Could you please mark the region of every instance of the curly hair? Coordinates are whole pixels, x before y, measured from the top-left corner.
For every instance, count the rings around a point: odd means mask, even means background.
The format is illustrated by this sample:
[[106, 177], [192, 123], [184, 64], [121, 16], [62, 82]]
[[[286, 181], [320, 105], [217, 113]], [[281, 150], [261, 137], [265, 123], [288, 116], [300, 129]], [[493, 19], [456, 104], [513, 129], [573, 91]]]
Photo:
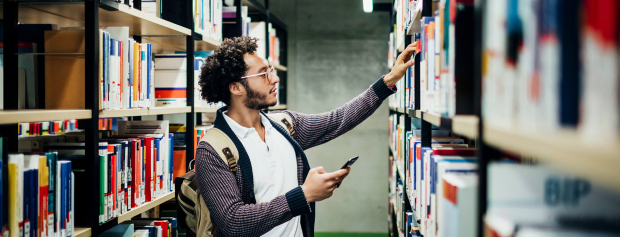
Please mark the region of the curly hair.
[[229, 85], [235, 82], [242, 82], [241, 77], [245, 75], [248, 69], [244, 59], [244, 54], [248, 53], [253, 54], [257, 51], [257, 39], [246, 36], [230, 38], [225, 39], [212, 55], [208, 56], [204, 65], [201, 69], [199, 80], [199, 85], [201, 89], [201, 97], [210, 102], [220, 102], [229, 103], [231, 96]]

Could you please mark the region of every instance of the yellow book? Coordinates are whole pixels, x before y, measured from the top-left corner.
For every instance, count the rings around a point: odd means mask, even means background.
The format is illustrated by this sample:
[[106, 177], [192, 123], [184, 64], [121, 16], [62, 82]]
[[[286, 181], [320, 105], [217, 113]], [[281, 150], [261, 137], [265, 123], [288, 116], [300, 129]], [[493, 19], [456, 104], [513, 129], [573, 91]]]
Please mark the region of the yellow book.
[[49, 186], [49, 170], [47, 164], [47, 156], [43, 155], [39, 157], [39, 193], [38, 208], [39, 212], [38, 217], [38, 228], [39, 236], [46, 236], [48, 231], [48, 210]]
[[23, 154], [9, 154], [8, 156], [9, 162], [8, 166], [9, 206], [9, 225], [10, 237], [19, 237], [23, 236], [23, 202], [22, 204], [23, 196], [23, 182], [24, 178], [23, 174], [24, 168], [24, 158]]

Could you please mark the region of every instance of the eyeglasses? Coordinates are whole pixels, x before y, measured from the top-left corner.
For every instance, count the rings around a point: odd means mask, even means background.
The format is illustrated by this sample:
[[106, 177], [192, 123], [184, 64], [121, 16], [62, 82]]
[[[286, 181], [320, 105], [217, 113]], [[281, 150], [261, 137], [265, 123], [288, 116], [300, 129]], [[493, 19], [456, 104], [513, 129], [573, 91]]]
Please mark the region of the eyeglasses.
[[255, 76], [261, 76], [266, 79], [270, 84], [271, 82], [277, 75], [275, 75], [275, 70], [273, 66], [270, 66], [266, 72], [264, 72], [256, 74], [245, 76], [241, 77], [241, 79], [243, 79]]

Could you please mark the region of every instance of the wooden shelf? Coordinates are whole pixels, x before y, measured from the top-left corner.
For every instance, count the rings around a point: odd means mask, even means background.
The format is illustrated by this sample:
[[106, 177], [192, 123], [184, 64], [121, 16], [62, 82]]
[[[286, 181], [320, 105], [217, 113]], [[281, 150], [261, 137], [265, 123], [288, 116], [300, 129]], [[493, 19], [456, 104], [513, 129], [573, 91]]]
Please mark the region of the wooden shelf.
[[452, 131], [457, 134], [467, 137], [471, 139], [474, 139], [478, 137], [478, 126], [479, 120], [477, 116], [473, 115], [456, 115], [452, 120]]
[[130, 220], [134, 217], [144, 212], [149, 210], [154, 207], [158, 206], [163, 203], [174, 198], [175, 197], [175, 193], [174, 192], [170, 192], [170, 193], [163, 196], [150, 202], [146, 203], [143, 205], [139, 207], [135, 208], [128, 212], [122, 215], [121, 215], [117, 218], [118, 222], [118, 224], [120, 224], [128, 220]]
[[441, 127], [441, 116], [439, 115], [434, 114], [426, 112], [423, 112], [422, 115], [423, 120], [424, 120], [430, 123], [439, 127], [440, 125]]
[[99, 116], [100, 118], [119, 117], [141, 116], [156, 115], [170, 114], [183, 113], [187, 113], [191, 112], [191, 108], [188, 106], [183, 107], [157, 107], [141, 109], [133, 109], [111, 110], [101, 110]]
[[[99, 26], [102, 28], [114, 26], [128, 26], [130, 35], [151, 35], [166, 36], [187, 35], [191, 35], [191, 30], [156, 17], [147, 13], [130, 7], [124, 4], [118, 4], [118, 11], [113, 11], [102, 9], [99, 10]], [[61, 23], [67, 19], [75, 21], [82, 25], [85, 23], [84, 3], [73, 3], [61, 4], [57, 3], [51, 4], [30, 4], [26, 3], [20, 5], [19, 19], [20, 23], [34, 24], [39, 23], [54, 23], [62, 27]], [[55, 22], [53, 18], [62, 18], [60, 23]]]
[[[143, 43], [152, 43], [154, 53], [170, 53], [176, 51], [184, 51], [186, 48], [186, 36], [191, 35], [191, 30], [130, 7], [124, 4], [118, 4], [118, 10], [108, 10], [101, 8], [99, 10], [99, 24], [100, 28], [119, 26], [125, 26], [129, 27], [129, 35], [143, 36]], [[23, 24], [56, 24], [60, 27], [84, 27], [85, 22], [84, 3], [59, 3], [48, 4], [42, 3], [26, 3], [20, 4], [19, 11], [19, 21]]]
[[220, 110], [220, 107], [196, 107], [194, 108], [195, 112], [200, 113], [216, 113], [219, 108]]
[[91, 228], [83, 227], [75, 227], [74, 232], [74, 236], [77, 237], [90, 237], [92, 233], [91, 232]]
[[287, 67], [282, 65], [273, 65], [276, 70], [281, 71], [287, 71]]
[[620, 166], [620, 143], [609, 145], [595, 144], [589, 145], [585, 143], [583, 138], [574, 130], [563, 130], [555, 132], [539, 132], [529, 133], [519, 129], [506, 129], [494, 128], [485, 123], [484, 128], [484, 141], [490, 145], [498, 148], [502, 150], [525, 156], [532, 156], [537, 158], [542, 162], [546, 162], [577, 175], [583, 176], [603, 185], [620, 193], [620, 172], [617, 171]]
[[189, 113], [191, 112], [191, 108], [190, 106], [186, 106], [184, 107], [154, 107], [147, 109], [149, 110], [149, 114], [147, 115], [155, 115], [172, 114], [185, 113]]
[[269, 110], [285, 110], [287, 109], [287, 105], [285, 104], [279, 104], [281, 105], [277, 105], [275, 106], [269, 107]]
[[25, 110], [0, 110], [0, 124], [5, 124], [24, 123], [29, 122], [52, 121], [60, 120], [81, 119], [86, 119], [91, 118], [91, 110], [51, 110], [35, 109], [29, 110], [23, 109]]
[[400, 113], [405, 113], [405, 109], [403, 108], [389, 107], [390, 110]]

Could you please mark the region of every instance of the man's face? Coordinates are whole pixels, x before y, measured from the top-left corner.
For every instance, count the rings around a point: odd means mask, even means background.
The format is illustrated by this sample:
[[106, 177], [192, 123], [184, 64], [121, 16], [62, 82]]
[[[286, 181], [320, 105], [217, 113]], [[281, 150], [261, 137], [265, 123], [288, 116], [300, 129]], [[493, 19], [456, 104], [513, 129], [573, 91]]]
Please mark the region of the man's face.
[[266, 73], [261, 75], [253, 76], [243, 79], [241, 83], [244, 87], [246, 91], [246, 95], [244, 99], [244, 104], [247, 108], [259, 110], [268, 108], [277, 104], [277, 98], [276, 85], [279, 81], [279, 78], [275, 75], [269, 75], [269, 67], [265, 60], [260, 58], [255, 54], [246, 53], [244, 56], [244, 60], [248, 68], [246, 76], [262, 73]]

